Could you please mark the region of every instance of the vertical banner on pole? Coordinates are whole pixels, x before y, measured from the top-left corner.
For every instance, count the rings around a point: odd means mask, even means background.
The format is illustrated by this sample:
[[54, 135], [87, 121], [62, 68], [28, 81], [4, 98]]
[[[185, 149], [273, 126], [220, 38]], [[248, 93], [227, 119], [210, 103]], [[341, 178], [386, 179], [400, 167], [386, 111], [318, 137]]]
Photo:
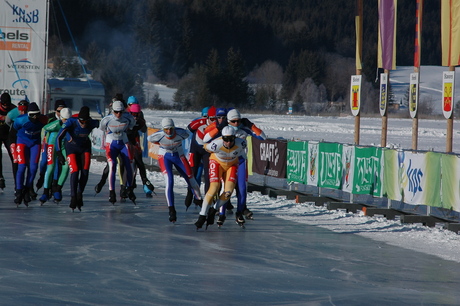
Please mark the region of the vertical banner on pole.
[[440, 1], [441, 7], [441, 36], [442, 58], [442, 66], [456, 66], [460, 65], [460, 28], [459, 24], [460, 20], [460, 1], [444, 0]]
[[386, 113], [387, 104], [388, 98], [388, 75], [387, 73], [384, 73], [380, 74], [380, 112], [381, 116], [384, 116]]
[[360, 75], [354, 75], [352, 77], [351, 75], [351, 80], [350, 101], [350, 105], [351, 111], [354, 116], [358, 115], [360, 110], [361, 90], [361, 84], [362, 76]]
[[378, 0], [378, 7], [379, 18], [378, 29], [378, 68], [382, 68], [388, 70], [396, 70], [396, 53], [395, 49], [396, 41], [397, 1], [398, 0]]
[[409, 102], [409, 106], [410, 114], [411, 118], [416, 118], [417, 114], [418, 106], [419, 83], [419, 73], [411, 73], [410, 76], [410, 83]]
[[444, 116], [447, 119], [451, 118], [453, 110], [454, 89], [455, 75], [455, 71], [446, 71], [444, 72], [443, 73], [443, 95], [442, 104], [443, 102], [442, 108]]

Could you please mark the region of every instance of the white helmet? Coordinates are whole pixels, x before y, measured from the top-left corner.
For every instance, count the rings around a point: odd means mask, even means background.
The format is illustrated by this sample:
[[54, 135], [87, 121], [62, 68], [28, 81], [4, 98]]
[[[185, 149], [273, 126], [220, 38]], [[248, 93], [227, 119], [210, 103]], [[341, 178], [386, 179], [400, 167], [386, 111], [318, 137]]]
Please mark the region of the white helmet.
[[171, 118], [163, 118], [161, 122], [161, 125], [163, 129], [172, 128], [174, 128], [175, 127], [174, 122]]
[[124, 106], [122, 102], [120, 101], [114, 101], [112, 105], [112, 106], [113, 111], [122, 111], [124, 110]]
[[70, 109], [68, 108], [65, 108], [61, 109], [60, 113], [60, 117], [63, 119], [69, 119], [72, 115], [72, 113]]
[[235, 129], [233, 129], [233, 128], [229, 126], [225, 126], [222, 130], [221, 134], [223, 135], [221, 136], [235, 136]]
[[229, 121], [233, 120], [237, 120], [241, 119], [241, 115], [239, 111], [235, 109], [230, 110], [227, 114], [227, 120]]

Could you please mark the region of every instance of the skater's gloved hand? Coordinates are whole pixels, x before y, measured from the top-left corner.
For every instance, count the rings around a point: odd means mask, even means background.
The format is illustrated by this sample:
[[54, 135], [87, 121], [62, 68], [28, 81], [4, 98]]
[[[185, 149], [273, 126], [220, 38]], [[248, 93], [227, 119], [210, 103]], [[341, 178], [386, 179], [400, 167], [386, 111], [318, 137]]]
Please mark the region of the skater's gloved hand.
[[66, 161], [65, 157], [63, 156], [62, 151], [56, 151], [56, 153], [58, 160], [61, 165], [65, 165]]
[[219, 124], [217, 124], [217, 128], [220, 133], [224, 127], [228, 125], [227, 121], [225, 120], [224, 120]]
[[250, 120], [246, 118], [242, 118], [241, 121], [242, 124], [247, 127], [252, 128], [253, 124], [254, 125]]

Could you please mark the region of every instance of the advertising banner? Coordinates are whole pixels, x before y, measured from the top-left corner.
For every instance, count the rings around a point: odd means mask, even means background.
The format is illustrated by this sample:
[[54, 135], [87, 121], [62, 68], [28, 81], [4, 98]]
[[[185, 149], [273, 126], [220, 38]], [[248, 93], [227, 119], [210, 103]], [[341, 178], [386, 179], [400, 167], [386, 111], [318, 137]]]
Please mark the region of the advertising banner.
[[308, 156], [308, 143], [303, 141], [301, 142], [288, 142], [287, 147], [287, 182], [296, 182], [306, 184], [307, 180], [306, 178], [307, 174]]
[[381, 148], [373, 147], [354, 147], [353, 184], [352, 193], [357, 194], [367, 194], [381, 197], [383, 193], [383, 170], [382, 152]]
[[318, 172], [319, 162], [318, 158], [319, 144], [317, 141], [309, 141], [308, 144], [308, 155], [307, 174], [306, 179], [307, 181], [307, 185], [316, 186], [318, 186]]
[[432, 152], [424, 153], [405, 152], [402, 158], [400, 173], [402, 175], [403, 189], [403, 201], [408, 204], [425, 205], [441, 207], [441, 201], [440, 197], [441, 191], [441, 161], [441, 154]]
[[252, 138], [253, 158], [253, 171], [258, 174], [270, 176], [280, 178], [286, 178], [286, 170], [287, 148], [287, 141], [283, 141], [272, 139], [260, 140], [256, 138]]
[[36, 102], [41, 106], [43, 106], [45, 80], [48, 15], [47, 0], [0, 0], [0, 94], [6, 92], [10, 94], [13, 102], [15, 104], [26, 97], [32, 102]]
[[319, 167], [318, 186], [321, 187], [336, 189], [341, 189], [342, 181], [342, 144], [336, 143], [319, 143]]
[[442, 207], [456, 211], [460, 211], [460, 161], [459, 156], [455, 155], [446, 154], [442, 154], [441, 159], [442, 178], [441, 181], [441, 193]]
[[403, 162], [404, 158], [404, 151], [400, 151], [383, 148], [383, 161], [384, 165], [383, 174], [383, 196], [387, 197], [388, 199], [397, 201], [401, 201], [402, 197], [402, 190], [403, 182], [401, 181], [402, 177], [400, 173], [403, 167], [399, 165]]
[[353, 180], [354, 170], [355, 153], [354, 146], [350, 145], [344, 144], [342, 148], [342, 163], [343, 165], [342, 190], [351, 193], [353, 192]]

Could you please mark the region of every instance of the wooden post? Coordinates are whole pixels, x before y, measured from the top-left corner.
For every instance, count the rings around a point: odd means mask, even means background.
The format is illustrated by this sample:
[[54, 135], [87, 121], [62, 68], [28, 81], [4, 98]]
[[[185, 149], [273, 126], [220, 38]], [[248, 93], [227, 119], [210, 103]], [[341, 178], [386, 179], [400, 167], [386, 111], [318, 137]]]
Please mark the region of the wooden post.
[[[357, 63], [356, 68], [356, 75], [361, 75], [362, 73], [361, 61], [362, 55], [362, 42], [363, 10], [363, 0], [356, 0], [356, 6], [357, 10], [356, 15], [358, 18], [358, 24], [356, 24], [357, 28], [356, 33], [356, 59]], [[354, 134], [354, 144], [359, 146], [360, 140], [360, 119], [361, 109], [355, 117]], [[361, 101], [360, 103], [360, 109], [361, 107]]]
[[[451, 115], [447, 120], [447, 128], [446, 147], [446, 153], [451, 153], [453, 149], [452, 147], [453, 145], [453, 111]], [[455, 66], [449, 66], [449, 71], [455, 71]], [[454, 97], [452, 97], [452, 105], [454, 101]], [[454, 105], [451, 106], [454, 107]]]

